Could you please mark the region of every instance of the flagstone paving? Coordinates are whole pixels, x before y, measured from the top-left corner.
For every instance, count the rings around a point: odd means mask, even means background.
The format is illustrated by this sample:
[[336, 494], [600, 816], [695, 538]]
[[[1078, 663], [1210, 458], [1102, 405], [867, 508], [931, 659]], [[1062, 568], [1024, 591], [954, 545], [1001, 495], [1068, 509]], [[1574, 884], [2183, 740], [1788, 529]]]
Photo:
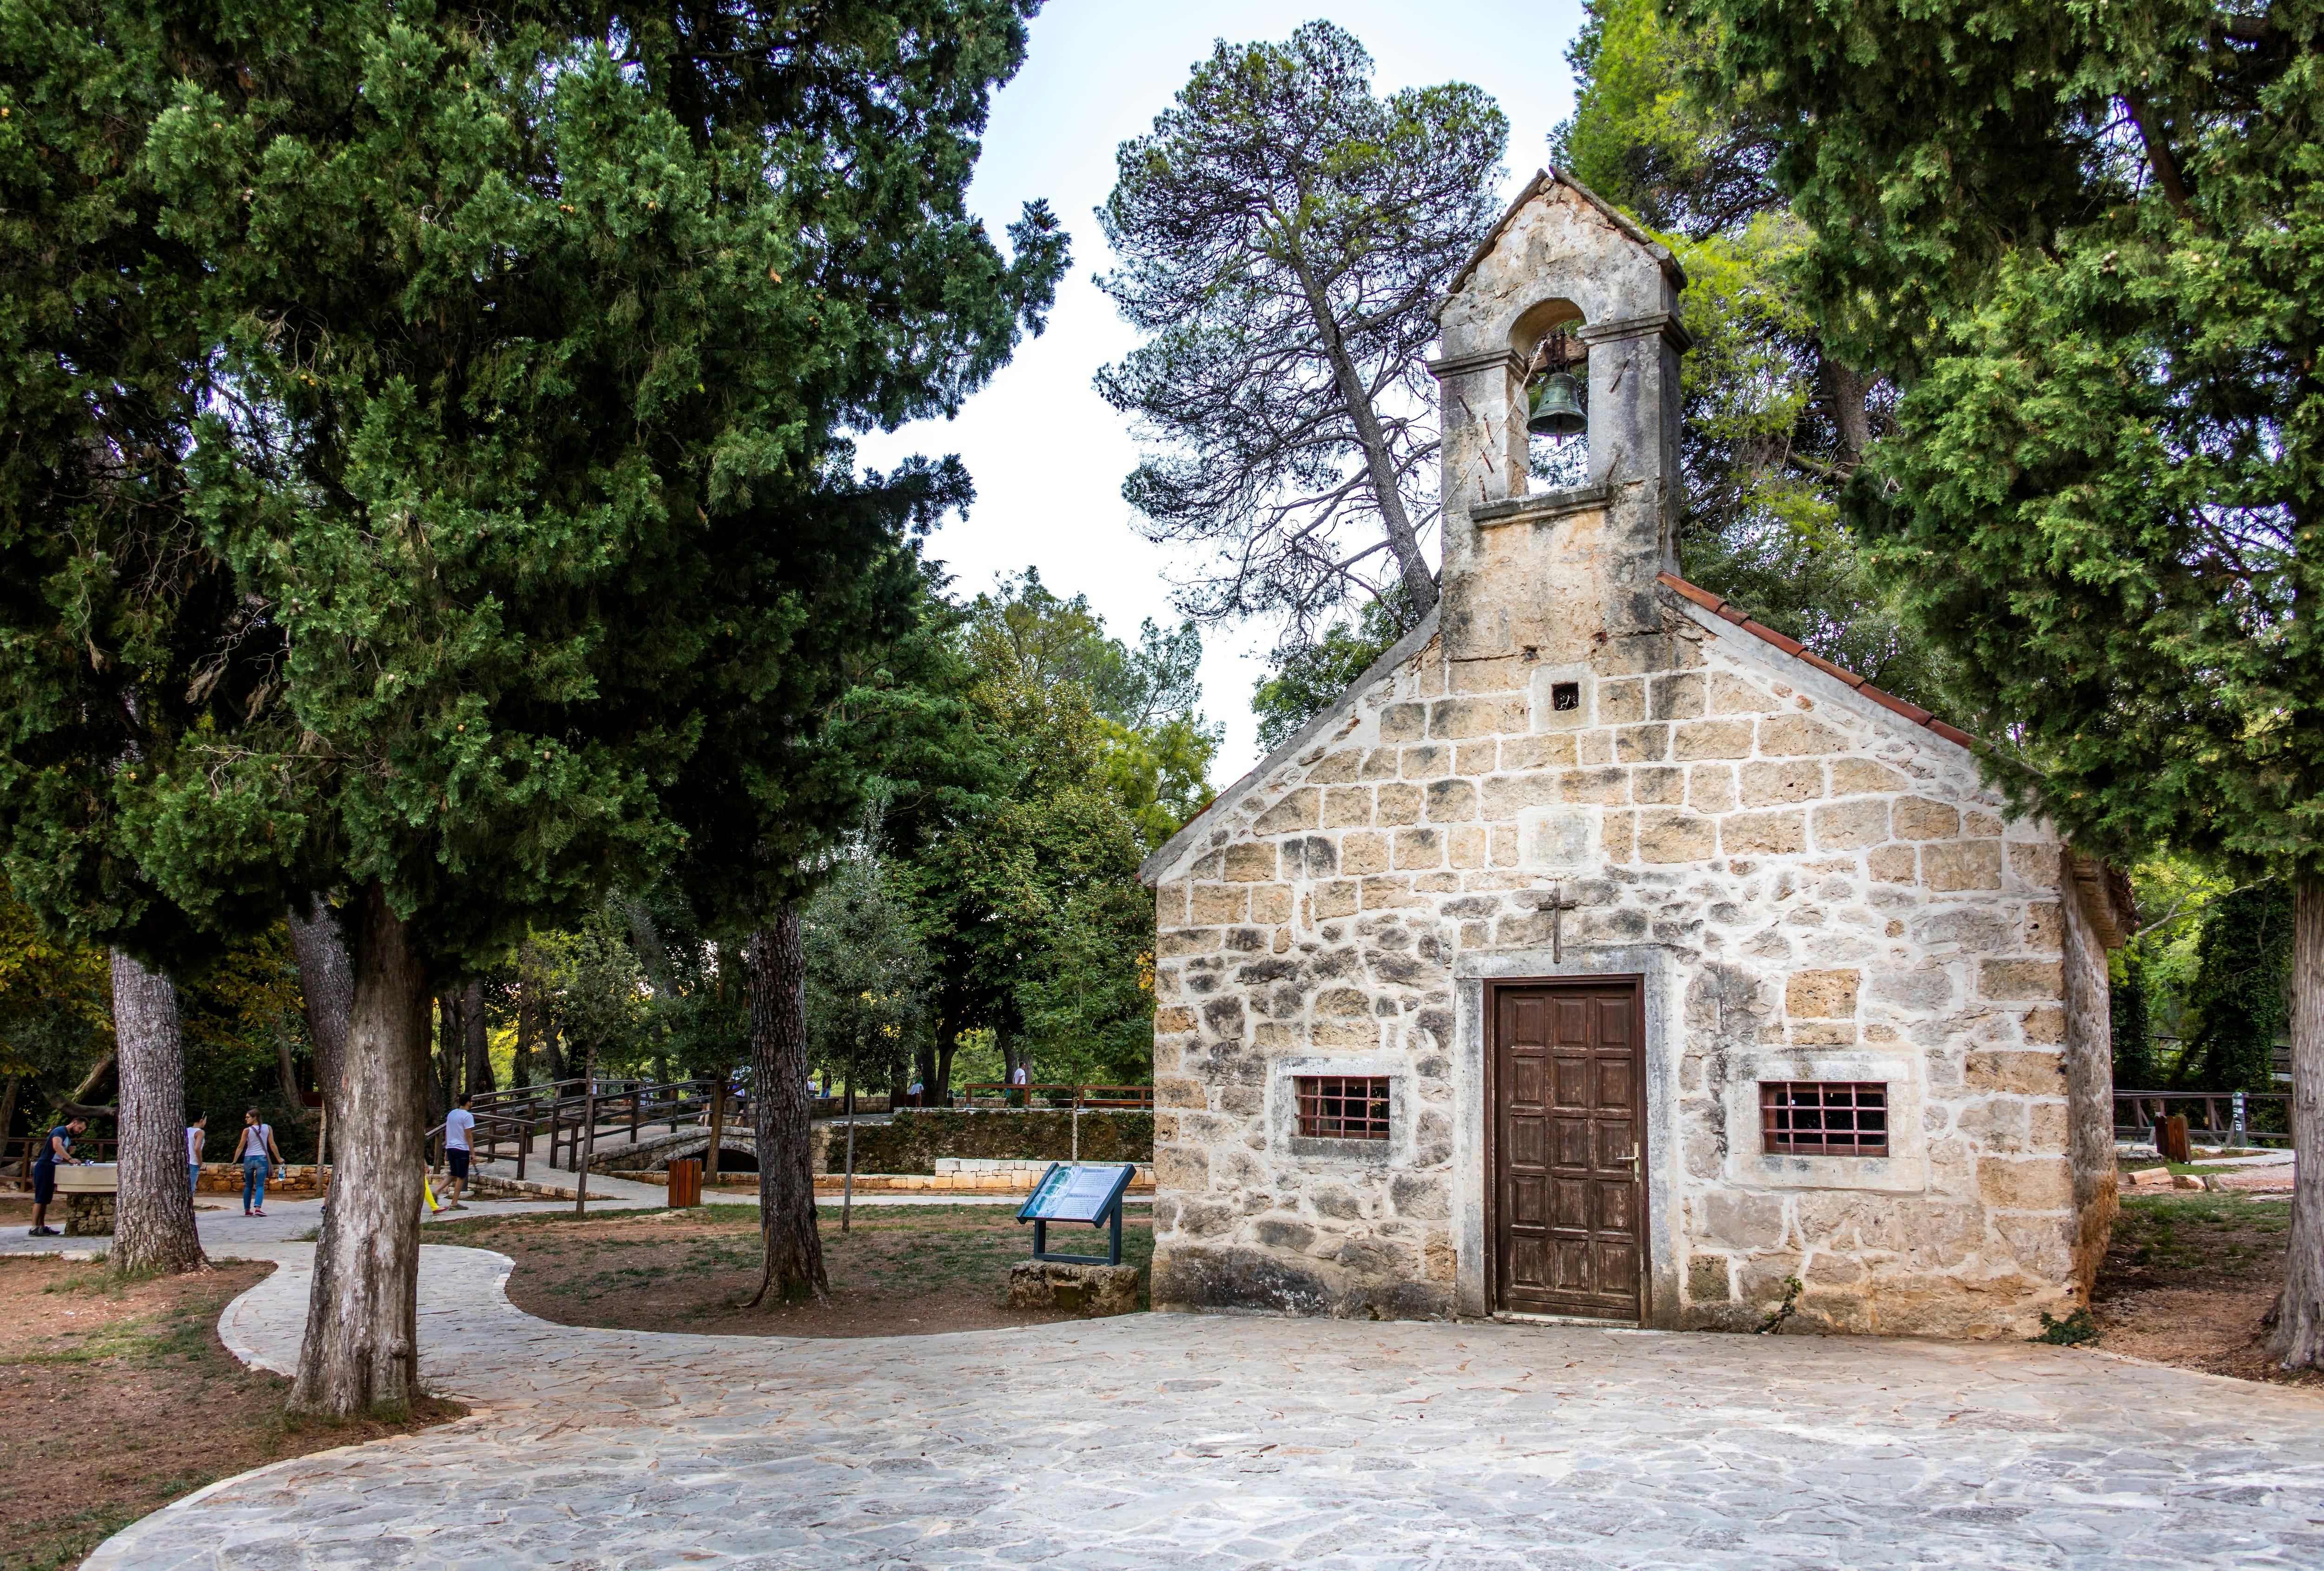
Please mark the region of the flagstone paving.
[[[2324, 1562], [2324, 1400], [2044, 1346], [1650, 1334], [1554, 1326], [1387, 1324], [1148, 1316], [1044, 1328], [834, 1343], [562, 1328], [507, 1303], [505, 1257], [475, 1249], [424, 1248], [421, 1333], [428, 1383], [476, 1408], [451, 1428], [295, 1460], [214, 1486], [126, 1529], [88, 1561], [88, 1571], [284, 1571], [309, 1567], [2109, 1567], [2314, 1566]], [[220, 1331], [243, 1356], [284, 1370], [295, 1357], [312, 1251], [272, 1245], [284, 1268], [227, 1309]]]

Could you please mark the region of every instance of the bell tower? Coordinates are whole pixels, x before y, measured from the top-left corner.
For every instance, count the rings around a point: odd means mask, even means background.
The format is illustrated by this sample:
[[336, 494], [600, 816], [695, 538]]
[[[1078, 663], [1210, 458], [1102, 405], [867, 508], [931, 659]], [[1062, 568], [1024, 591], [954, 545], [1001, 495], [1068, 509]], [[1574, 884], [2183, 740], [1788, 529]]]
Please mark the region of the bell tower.
[[[1645, 669], [1655, 654], [1638, 642], [1660, 635], [1655, 576], [1676, 568], [1676, 528], [1681, 513], [1679, 356], [1690, 345], [1677, 311], [1685, 275], [1667, 248], [1556, 170], [1544, 170], [1531, 180], [1458, 276], [1438, 310], [1441, 355], [1429, 366], [1440, 382], [1443, 550], [1442, 628], [1447, 659], [1472, 669], [1471, 688], [1523, 685], [1522, 666], [1585, 667], [1599, 676]], [[1561, 332], [1586, 353], [1588, 470], [1580, 485], [1543, 490], [1531, 479], [1526, 397], [1540, 345]]]

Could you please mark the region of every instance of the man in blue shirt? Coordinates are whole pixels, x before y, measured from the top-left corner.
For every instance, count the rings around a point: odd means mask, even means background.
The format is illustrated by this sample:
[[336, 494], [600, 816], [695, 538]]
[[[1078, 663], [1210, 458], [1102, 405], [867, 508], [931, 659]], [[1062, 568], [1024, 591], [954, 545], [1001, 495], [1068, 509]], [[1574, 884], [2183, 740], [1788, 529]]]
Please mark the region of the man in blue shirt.
[[58, 1231], [45, 1226], [45, 1212], [55, 1195], [55, 1169], [58, 1165], [80, 1165], [71, 1153], [72, 1140], [88, 1129], [86, 1121], [76, 1116], [50, 1130], [32, 1165], [34, 1211], [31, 1236], [59, 1236]]

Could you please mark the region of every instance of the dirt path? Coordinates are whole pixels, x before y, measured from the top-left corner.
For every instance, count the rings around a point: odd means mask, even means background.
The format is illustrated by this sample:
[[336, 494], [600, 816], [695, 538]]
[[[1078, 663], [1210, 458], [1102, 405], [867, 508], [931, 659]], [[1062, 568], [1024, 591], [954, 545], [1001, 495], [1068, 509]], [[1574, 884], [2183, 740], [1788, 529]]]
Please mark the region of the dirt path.
[[[512, 1303], [543, 1318], [574, 1326], [733, 1335], [841, 1337], [904, 1335], [1046, 1324], [1071, 1317], [1010, 1310], [1003, 1304], [1009, 1268], [1029, 1256], [1032, 1234], [1004, 1208], [962, 1206], [863, 1209], [845, 1236], [827, 1219], [822, 1234], [833, 1294], [826, 1303], [739, 1308], [758, 1287], [761, 1259], [755, 1208], [711, 1206], [690, 1211], [583, 1218], [542, 1215], [484, 1219], [430, 1230], [429, 1243], [474, 1244], [504, 1252], [517, 1262], [507, 1289]], [[1124, 1262], [1146, 1267], [1152, 1252], [1150, 1223], [1142, 1210], [1132, 1210], [1124, 1227]], [[1078, 1227], [1052, 1233], [1052, 1249], [1078, 1253], [1102, 1253], [1104, 1234]]]
[[123, 1525], [212, 1482], [272, 1461], [439, 1422], [466, 1410], [452, 1403], [429, 1403], [411, 1424], [290, 1425], [281, 1413], [287, 1381], [244, 1369], [220, 1344], [215, 1327], [224, 1306], [273, 1269], [263, 1263], [227, 1262], [206, 1275], [115, 1283], [103, 1265], [36, 1257], [0, 1258], [0, 1571], [51, 1571], [77, 1566], [90, 1549]]
[[2101, 1349], [2217, 1374], [2293, 1384], [2324, 1391], [2324, 1372], [2286, 1373], [2264, 1354], [2264, 1319], [2281, 1289], [2288, 1201], [2234, 1194], [2169, 1192], [2148, 1196], [2127, 1196], [2092, 1298]]

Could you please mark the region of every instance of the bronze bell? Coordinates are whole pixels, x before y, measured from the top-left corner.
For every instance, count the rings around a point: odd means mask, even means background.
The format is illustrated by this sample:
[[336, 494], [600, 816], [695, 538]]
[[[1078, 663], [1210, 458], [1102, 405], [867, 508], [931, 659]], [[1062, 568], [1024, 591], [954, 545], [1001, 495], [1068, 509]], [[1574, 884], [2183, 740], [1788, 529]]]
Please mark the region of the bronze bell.
[[1561, 440], [1569, 436], [1581, 434], [1587, 430], [1587, 416], [1580, 402], [1576, 381], [1571, 374], [1560, 370], [1544, 377], [1532, 387], [1526, 430], [1532, 435], [1549, 435]]

